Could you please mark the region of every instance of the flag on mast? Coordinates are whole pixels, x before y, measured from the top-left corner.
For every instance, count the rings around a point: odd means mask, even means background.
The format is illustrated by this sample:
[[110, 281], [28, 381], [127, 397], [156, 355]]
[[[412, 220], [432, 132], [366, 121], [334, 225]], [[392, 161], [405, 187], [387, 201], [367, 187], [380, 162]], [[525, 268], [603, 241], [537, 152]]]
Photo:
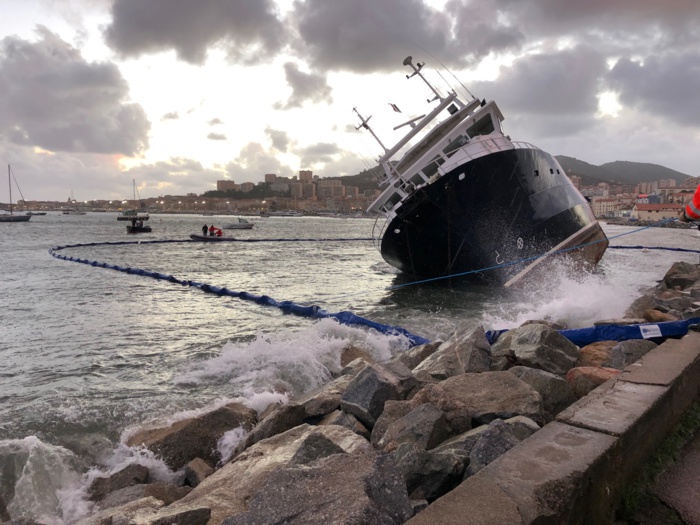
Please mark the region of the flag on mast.
[[389, 104], [395, 112], [401, 113], [401, 111], [398, 107], [398, 106], [392, 103], [389, 103]]

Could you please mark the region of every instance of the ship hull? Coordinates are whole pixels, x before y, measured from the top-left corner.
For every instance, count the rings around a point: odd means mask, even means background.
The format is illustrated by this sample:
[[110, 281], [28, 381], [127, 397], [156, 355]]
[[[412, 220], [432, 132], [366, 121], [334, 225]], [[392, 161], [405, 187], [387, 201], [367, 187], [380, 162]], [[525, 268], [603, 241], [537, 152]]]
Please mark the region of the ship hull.
[[508, 286], [524, 282], [525, 278], [546, 272], [553, 259], [566, 257], [584, 267], [591, 268], [599, 261], [608, 245], [608, 241], [585, 199], [572, 184], [554, 157], [539, 149], [515, 149], [495, 152], [460, 165], [431, 184], [419, 188], [395, 208], [396, 216], [391, 219], [381, 240], [381, 254], [386, 261], [408, 275], [422, 279], [439, 278], [448, 276], [477, 278]]

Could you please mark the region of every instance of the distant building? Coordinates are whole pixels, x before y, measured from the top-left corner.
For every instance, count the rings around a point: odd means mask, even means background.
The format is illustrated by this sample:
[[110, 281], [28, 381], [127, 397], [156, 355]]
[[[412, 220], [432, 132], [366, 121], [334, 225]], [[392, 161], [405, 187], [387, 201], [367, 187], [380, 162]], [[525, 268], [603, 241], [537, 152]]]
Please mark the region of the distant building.
[[248, 192], [252, 191], [255, 187], [255, 184], [251, 182], [245, 182], [240, 185], [240, 191], [244, 192]]
[[266, 183], [270, 184], [274, 184], [277, 180], [277, 175], [275, 174], [269, 173], [271, 174], [265, 174], [264, 178], [265, 182]]
[[303, 183], [309, 183], [312, 181], [313, 177], [313, 172], [310, 170], [300, 170], [299, 173], [299, 181]]
[[574, 186], [575, 187], [580, 190], [581, 186], [581, 179], [579, 176], [575, 175], [571, 175], [570, 178], [571, 181]]
[[596, 217], [613, 217], [618, 216], [621, 205], [618, 199], [607, 197], [594, 197], [592, 200], [591, 205], [593, 212]]
[[236, 190], [237, 186], [235, 182], [231, 180], [218, 180], [217, 183], [217, 191], [221, 191]]
[[667, 203], [665, 204], [638, 204], [634, 206], [631, 213], [631, 217], [641, 220], [659, 221], [666, 219], [677, 218], [680, 210], [683, 208], [681, 204]]

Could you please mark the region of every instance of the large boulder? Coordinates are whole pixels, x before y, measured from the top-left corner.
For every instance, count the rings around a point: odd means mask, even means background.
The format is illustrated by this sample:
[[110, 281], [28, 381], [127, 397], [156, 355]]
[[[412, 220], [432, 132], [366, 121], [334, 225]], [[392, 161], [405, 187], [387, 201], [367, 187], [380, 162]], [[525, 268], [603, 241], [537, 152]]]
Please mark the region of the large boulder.
[[288, 430], [302, 424], [306, 416], [306, 410], [304, 406], [296, 403], [290, 403], [288, 404], [278, 405], [259, 422], [255, 427], [237, 447], [234, 455], [238, 454], [259, 441], [263, 440]]
[[270, 525], [283, 523], [287, 525], [326, 525], [330, 523], [392, 525], [401, 525], [411, 517], [413, 512], [402, 474], [390, 456], [384, 454], [359, 456], [336, 454], [303, 466], [288, 466], [272, 472], [249, 499], [246, 511], [223, 520], [223, 525]]
[[621, 371], [612, 368], [594, 367], [578, 367], [570, 370], [566, 375], [566, 381], [569, 383], [577, 398], [583, 397], [602, 384], [618, 375]]
[[700, 265], [684, 262], [675, 262], [667, 272], [664, 277], [662, 282], [670, 289], [680, 289], [682, 290], [700, 281]]
[[535, 389], [509, 372], [484, 372], [477, 374], [464, 374], [450, 378], [444, 381], [440, 385], [448, 396], [465, 404], [472, 418], [472, 423], [487, 424], [496, 419], [506, 419], [514, 416], [521, 415], [528, 417], [539, 424], [543, 423], [543, 410], [541, 396]]
[[[333, 425], [315, 427], [307, 424], [303, 424], [288, 431], [258, 442], [205, 479], [186, 496], [168, 507], [173, 511], [182, 511], [187, 509], [204, 507], [211, 508], [211, 517], [208, 525], [219, 525], [225, 518], [246, 512], [250, 501], [273, 472], [290, 464], [299, 451], [305, 448], [315, 450], [331, 448], [314, 446], [315, 435], [319, 434], [341, 448], [348, 455], [363, 455], [368, 454], [373, 457], [375, 453], [371, 445], [364, 439], [344, 427]], [[298, 465], [299, 470], [308, 467], [304, 465]], [[303, 452], [294, 461], [299, 460]]]
[[196, 417], [178, 421], [167, 427], [157, 428], [147, 428], [139, 431], [129, 437], [126, 444], [130, 446], [137, 446], [142, 445], [159, 455], [171, 469], [177, 470], [183, 467], [190, 461], [198, 457], [210, 464], [214, 465], [222, 459], [217, 449], [217, 441], [228, 431], [241, 427], [246, 431], [251, 431], [257, 420], [257, 412], [238, 403], [231, 403], [215, 410]]
[[298, 404], [303, 406], [307, 417], [322, 417], [338, 409], [340, 405], [340, 400], [343, 394], [352, 380], [352, 376], [348, 375], [343, 375], [312, 392], [306, 394], [295, 401]]
[[500, 419], [496, 419], [490, 423], [486, 429], [481, 434], [469, 453], [469, 463], [465, 472], [465, 478], [475, 474], [484, 467], [519, 443], [519, 440], [514, 433], [512, 427], [507, 424]]
[[149, 471], [147, 467], [139, 464], [130, 464], [124, 468], [110, 475], [103, 477], [96, 477], [89, 486], [87, 491], [90, 497], [94, 501], [100, 501], [108, 494], [117, 490], [135, 485], [148, 483], [149, 479]]
[[563, 375], [574, 366], [579, 355], [579, 348], [558, 332], [544, 325], [536, 324], [530, 324], [513, 329], [501, 335], [492, 347], [492, 353], [493, 359], [492, 370], [504, 370], [512, 366], [520, 365], [544, 370], [556, 374]]
[[180, 499], [186, 495], [192, 490], [191, 487], [180, 487], [175, 485], [164, 483], [151, 483], [147, 484], [138, 484], [123, 488], [110, 493], [99, 502], [97, 506], [101, 509], [106, 509], [112, 507], [116, 507], [143, 498], [152, 497], [168, 505]]
[[608, 367], [622, 370], [627, 366], [637, 361], [647, 353], [658, 346], [654, 341], [639, 339], [629, 340], [618, 343], [611, 349], [611, 361]]
[[521, 380], [528, 384], [540, 394], [542, 400], [544, 415], [546, 421], [552, 421], [556, 415], [574, 402], [576, 398], [572, 389], [568, 382], [560, 376], [542, 370], [520, 366], [516, 366], [507, 371], [513, 374]]
[[342, 410], [355, 416], [366, 428], [371, 429], [382, 412], [386, 401], [391, 400], [403, 400], [415, 389], [420, 385], [409, 369], [401, 362], [393, 362], [386, 365], [376, 364], [368, 366], [355, 376], [346, 389], [341, 398], [340, 405]]
[[609, 366], [611, 361], [611, 353], [612, 349], [617, 343], [617, 341], [607, 340], [597, 341], [584, 346], [580, 349], [579, 356], [575, 364], [576, 367], [585, 366]]
[[377, 445], [387, 451], [393, 450], [401, 443], [411, 443], [425, 450], [430, 450], [442, 442], [450, 436], [444, 414], [437, 408], [430, 404], [424, 404], [415, 408], [406, 415], [390, 424]]
[[410, 400], [413, 405], [417, 406], [428, 403], [440, 409], [444, 414], [448, 429], [451, 435], [456, 435], [468, 431], [471, 427], [471, 414], [467, 405], [447, 394], [440, 383], [428, 383]]
[[361, 423], [352, 415], [340, 410], [337, 410], [325, 416], [321, 421], [317, 422], [319, 426], [326, 425], [337, 425], [342, 426], [352, 431], [368, 440], [370, 439], [370, 433], [362, 423]]
[[453, 376], [470, 372], [478, 372], [489, 371], [491, 364], [491, 350], [483, 328], [480, 326], [475, 328], [461, 329], [440, 346], [436, 351], [422, 361], [413, 371], [414, 375], [419, 379], [425, 381], [440, 381]]
[[403, 475], [409, 496], [413, 500], [425, 499], [430, 503], [451, 490], [462, 481], [465, 466], [463, 457], [451, 449], [441, 452], [427, 451], [411, 443], [403, 443], [391, 454]]
[[442, 342], [440, 341], [436, 341], [421, 345], [417, 345], [405, 351], [399, 353], [389, 361], [399, 361], [406, 365], [409, 369], [413, 369], [419, 365], [424, 360], [435, 352], [441, 346]]

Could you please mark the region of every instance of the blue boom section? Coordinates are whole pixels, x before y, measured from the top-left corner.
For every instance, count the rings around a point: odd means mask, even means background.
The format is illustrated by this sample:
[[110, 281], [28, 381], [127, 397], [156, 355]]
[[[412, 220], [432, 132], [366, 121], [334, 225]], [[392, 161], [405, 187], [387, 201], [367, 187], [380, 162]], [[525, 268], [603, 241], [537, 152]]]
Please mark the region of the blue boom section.
[[[333, 313], [328, 312], [315, 305], [306, 306], [289, 301], [278, 301], [266, 295], [256, 295], [248, 292], [231, 290], [225, 287], [221, 287], [189, 280], [183, 280], [170, 275], [138, 268], [125, 267], [91, 260], [71, 257], [58, 253], [62, 249], [69, 248], [107, 245], [141, 244], [152, 243], [185, 242], [197, 242], [190, 240], [156, 240], [154, 241], [127, 241], [81, 244], [58, 246], [50, 249], [49, 252], [52, 256], [63, 260], [85, 264], [92, 266], [110, 269], [130, 274], [152, 278], [178, 284], [197, 288], [205, 292], [221, 296], [228, 296], [280, 309], [283, 313], [312, 318], [332, 318], [342, 324], [368, 327], [386, 335], [400, 335], [406, 337], [412, 346], [428, 343], [429, 340], [413, 334], [401, 327], [381, 324], [358, 316], [348, 311]], [[368, 240], [366, 239], [321, 239], [328, 241]], [[320, 239], [293, 239], [296, 240], [320, 241]], [[274, 240], [260, 239], [259, 243], [265, 241], [269, 242]], [[280, 239], [287, 242], [292, 239]], [[254, 242], [252, 239], [246, 242]]]
[[[582, 347], [595, 342], [607, 340], [616, 341], [623, 341], [633, 339], [647, 339], [659, 343], [668, 338], [678, 338], [688, 333], [689, 325], [700, 324], [700, 318], [691, 318], [693, 319], [666, 322], [629, 325], [610, 324], [578, 329], [559, 330], [559, 333], [578, 346]], [[490, 344], [495, 343], [500, 335], [509, 330], [486, 331], [486, 337]]]

